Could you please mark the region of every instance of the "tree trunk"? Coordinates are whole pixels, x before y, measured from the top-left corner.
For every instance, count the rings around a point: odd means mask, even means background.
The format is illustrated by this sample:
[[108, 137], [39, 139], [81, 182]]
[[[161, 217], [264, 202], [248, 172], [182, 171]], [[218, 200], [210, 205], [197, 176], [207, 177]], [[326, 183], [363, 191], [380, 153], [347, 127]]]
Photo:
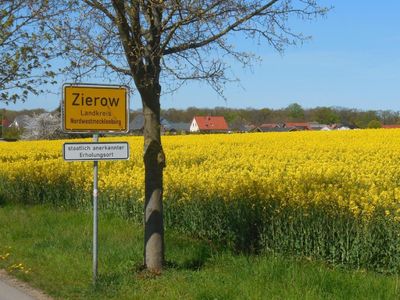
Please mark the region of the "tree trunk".
[[144, 119], [144, 153], [145, 175], [145, 192], [144, 223], [145, 231], [144, 236], [145, 240], [144, 251], [144, 263], [146, 268], [151, 271], [157, 273], [161, 272], [164, 261], [164, 236], [163, 213], [163, 205], [162, 201], [163, 191], [163, 169], [165, 166], [165, 156], [161, 145], [160, 118], [160, 92], [161, 88], [158, 83], [154, 86], [145, 88], [140, 91], [142, 99]]

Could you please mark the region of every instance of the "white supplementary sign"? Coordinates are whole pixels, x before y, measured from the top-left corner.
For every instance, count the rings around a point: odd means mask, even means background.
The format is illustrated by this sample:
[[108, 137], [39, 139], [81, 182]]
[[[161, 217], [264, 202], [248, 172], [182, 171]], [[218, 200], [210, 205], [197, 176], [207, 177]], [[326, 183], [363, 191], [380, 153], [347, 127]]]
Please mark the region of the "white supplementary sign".
[[63, 154], [64, 160], [69, 161], [87, 161], [110, 160], [125, 160], [129, 159], [129, 144], [126, 142], [96, 142], [92, 143], [63, 143]]

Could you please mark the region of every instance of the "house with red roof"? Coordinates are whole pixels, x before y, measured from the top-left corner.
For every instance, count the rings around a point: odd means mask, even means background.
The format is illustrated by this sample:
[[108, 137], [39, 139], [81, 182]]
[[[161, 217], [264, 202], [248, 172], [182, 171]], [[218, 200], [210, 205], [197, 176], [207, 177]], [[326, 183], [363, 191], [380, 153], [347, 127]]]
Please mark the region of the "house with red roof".
[[10, 122], [6, 119], [4, 119], [0, 114], [0, 138], [4, 137], [3, 136], [4, 130], [10, 126]]
[[190, 132], [216, 133], [221, 133], [228, 132], [229, 128], [227, 123], [224, 117], [222, 116], [195, 116], [192, 121], [190, 127]]
[[275, 123], [264, 123], [266, 124], [262, 124], [258, 127], [263, 128], [269, 128], [267, 129], [274, 128], [279, 128], [280, 126], [279, 124]]
[[285, 127], [288, 128], [296, 128], [298, 130], [309, 130], [311, 129], [309, 123], [299, 122], [287, 122], [286, 124], [285, 122]]
[[4, 127], [5, 128], [9, 127], [11, 123], [6, 119], [1, 119], [3, 120], [0, 119], [1, 120], [1, 124], [0, 125]]
[[396, 129], [400, 128], [400, 125], [398, 124], [395, 124], [391, 125], [382, 125], [382, 128], [387, 129]]

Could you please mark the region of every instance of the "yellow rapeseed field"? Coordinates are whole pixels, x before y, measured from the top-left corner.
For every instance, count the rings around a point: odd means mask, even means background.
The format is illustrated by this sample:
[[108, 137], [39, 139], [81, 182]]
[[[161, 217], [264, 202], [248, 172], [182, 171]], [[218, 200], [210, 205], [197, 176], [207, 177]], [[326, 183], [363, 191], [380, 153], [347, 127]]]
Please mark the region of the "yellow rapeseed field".
[[[400, 130], [377, 130], [313, 132], [267, 133], [208, 135], [163, 136], [163, 143], [167, 159], [167, 165], [164, 174], [165, 223], [189, 234], [210, 240], [240, 251], [272, 251], [322, 259], [330, 262], [377, 270], [381, 272], [400, 272]], [[76, 207], [86, 209], [91, 206], [93, 164], [89, 162], [65, 162], [62, 157], [62, 141], [23, 141], [12, 143], [0, 143], [0, 204], [5, 202], [28, 203], [47, 203], [62, 207]], [[142, 222], [144, 193], [143, 137], [101, 138], [101, 141], [129, 141], [131, 156], [129, 161], [99, 162], [100, 208], [117, 212]]]
[[[368, 217], [377, 206], [384, 207], [387, 215], [397, 218], [400, 214], [400, 130], [362, 130], [358, 131], [272, 133], [215, 135], [165, 136], [163, 142], [167, 158], [167, 166], [165, 170], [165, 199], [173, 198], [179, 201], [205, 201], [216, 198], [226, 201], [241, 198], [251, 202], [254, 198], [268, 200], [279, 199], [282, 205], [298, 205], [304, 207], [316, 204], [333, 202], [343, 208], [347, 208], [356, 216]], [[0, 143], [0, 177], [6, 180], [37, 184], [53, 189], [53, 185], [67, 181], [78, 189], [82, 189], [90, 193], [92, 182], [92, 164], [88, 162], [67, 162], [63, 161], [61, 152], [63, 141], [23, 141], [14, 143]], [[137, 194], [143, 201], [143, 163], [141, 158], [143, 143], [142, 137], [114, 137], [101, 140], [128, 141], [130, 145], [131, 157], [129, 161], [107, 162], [100, 162], [100, 190], [111, 191], [108, 201], [113, 201], [113, 197], [126, 198]]]

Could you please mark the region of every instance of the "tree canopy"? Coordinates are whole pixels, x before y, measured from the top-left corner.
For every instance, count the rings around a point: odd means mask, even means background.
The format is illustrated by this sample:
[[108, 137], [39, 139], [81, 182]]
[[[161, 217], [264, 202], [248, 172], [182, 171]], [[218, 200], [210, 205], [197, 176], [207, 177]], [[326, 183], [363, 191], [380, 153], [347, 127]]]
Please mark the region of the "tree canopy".
[[54, 82], [53, 79], [55, 72], [50, 70], [50, 59], [55, 56], [51, 44], [51, 38], [46, 30], [44, 21], [48, 14], [48, 0], [4, 0], [0, 2], [0, 101], [7, 102], [15, 102], [19, 100], [25, 101], [30, 93], [37, 94], [43, 90], [43, 84]]
[[209, 83], [217, 92], [222, 93], [224, 83], [232, 79], [228, 72], [232, 59], [248, 66], [255, 57], [249, 49], [243, 49], [236, 39], [240, 36], [245, 39], [251, 39], [261, 44], [265, 43], [281, 52], [289, 45], [301, 43], [310, 37], [292, 29], [288, 24], [289, 18], [312, 19], [327, 13], [328, 8], [319, 6], [315, 0], [304, 0], [300, 1], [284, 0], [263, 1], [219, 0], [198, 1], [190, 0], [137, 0], [133, 1], [111, 0], [70, 0], [60, 2], [53, 6], [58, 10], [62, 8], [71, 12], [53, 22], [53, 29], [63, 43], [63, 48], [69, 48], [64, 57], [71, 61], [71, 68], [74, 72], [75, 78], [81, 78], [88, 74], [101, 70], [106, 77], [115, 74], [124, 75], [118, 79], [131, 80], [136, 77], [136, 87], [140, 86], [148, 76], [159, 76], [166, 91], [174, 90], [187, 80], [203, 80]]

